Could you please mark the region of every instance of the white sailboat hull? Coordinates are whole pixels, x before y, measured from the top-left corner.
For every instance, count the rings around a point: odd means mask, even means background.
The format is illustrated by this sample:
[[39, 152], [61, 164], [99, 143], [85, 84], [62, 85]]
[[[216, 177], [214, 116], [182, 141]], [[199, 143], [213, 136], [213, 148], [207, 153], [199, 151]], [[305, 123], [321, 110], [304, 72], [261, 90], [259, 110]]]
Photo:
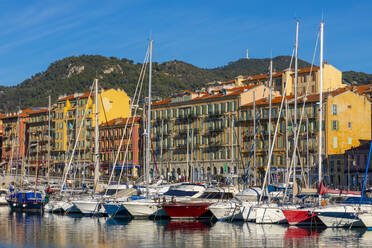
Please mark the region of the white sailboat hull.
[[348, 226], [358, 227], [363, 226], [363, 224], [357, 215], [358, 211], [367, 211], [372, 212], [372, 206], [346, 205], [338, 205], [336, 206], [329, 206], [317, 209], [314, 210], [320, 220], [328, 227], [350, 227]]
[[256, 212], [255, 208], [252, 207], [258, 203], [256, 202], [244, 202], [228, 201], [226, 202], [218, 202], [208, 207], [217, 219], [222, 221], [227, 220], [253, 221], [255, 220], [256, 216]]
[[56, 200], [51, 200], [53, 201], [49, 201], [47, 205], [46, 203], [44, 210], [45, 209], [46, 212], [66, 212], [74, 205], [71, 203], [66, 201]]
[[364, 212], [366, 213], [362, 213], [358, 214], [358, 217], [362, 223], [368, 230], [372, 230], [372, 212]]
[[126, 202], [122, 204], [132, 216], [136, 218], [147, 218], [151, 216], [160, 217], [164, 217], [168, 216], [166, 213], [162, 208], [158, 206], [159, 204], [154, 202], [137, 200], [135, 201]]
[[284, 223], [286, 219], [282, 211], [279, 207], [256, 207], [256, 223], [261, 224], [269, 224], [280, 223]]
[[75, 207], [80, 210], [82, 214], [90, 215], [91, 214], [105, 214], [105, 210], [104, 208], [99, 201], [94, 200], [92, 201], [74, 201], [72, 202]]

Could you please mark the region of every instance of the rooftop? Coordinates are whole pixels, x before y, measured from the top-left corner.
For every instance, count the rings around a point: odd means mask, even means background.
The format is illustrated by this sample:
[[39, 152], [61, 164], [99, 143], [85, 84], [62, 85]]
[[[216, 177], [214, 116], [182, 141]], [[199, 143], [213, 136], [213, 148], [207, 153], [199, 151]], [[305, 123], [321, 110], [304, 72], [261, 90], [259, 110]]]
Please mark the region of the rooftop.
[[130, 125], [134, 120], [134, 123], [138, 123], [141, 119], [141, 117], [140, 117], [136, 116], [138, 117], [121, 118], [117, 118], [101, 124], [100, 127], [114, 126], [117, 125], [125, 125], [127, 122], [128, 120], [128, 125]]
[[[244, 92], [244, 91], [252, 89], [260, 85], [257, 84], [255, 85], [237, 87], [229, 89], [224, 89], [216, 91], [212, 91], [212, 93], [202, 92], [195, 92], [202, 94], [202, 95], [189, 100], [182, 101], [182, 103], [187, 103], [185, 102], [192, 103], [198, 101], [208, 100], [213, 99], [222, 99], [225, 97], [237, 96]], [[166, 105], [172, 102], [172, 98], [168, 98], [154, 103], [153, 102], [152, 106], [157, 106]]]

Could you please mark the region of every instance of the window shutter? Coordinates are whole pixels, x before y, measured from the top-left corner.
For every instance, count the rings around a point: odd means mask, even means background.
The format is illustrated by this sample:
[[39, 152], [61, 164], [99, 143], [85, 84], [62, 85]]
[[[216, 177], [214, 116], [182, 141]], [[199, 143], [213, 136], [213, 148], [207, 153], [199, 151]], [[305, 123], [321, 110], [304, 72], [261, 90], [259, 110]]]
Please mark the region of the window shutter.
[[339, 129], [339, 120], [337, 120], [337, 132]]

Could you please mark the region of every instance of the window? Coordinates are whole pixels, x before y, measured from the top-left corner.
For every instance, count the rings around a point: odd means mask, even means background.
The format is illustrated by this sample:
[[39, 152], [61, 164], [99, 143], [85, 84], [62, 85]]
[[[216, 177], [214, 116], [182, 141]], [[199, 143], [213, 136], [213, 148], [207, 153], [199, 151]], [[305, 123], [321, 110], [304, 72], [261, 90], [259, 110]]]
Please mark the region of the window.
[[338, 147], [337, 138], [335, 135], [333, 138], [333, 148], [336, 149]]
[[352, 138], [350, 136], [348, 139], [348, 145], [352, 145]]
[[332, 104], [332, 108], [331, 112], [332, 110], [332, 115], [337, 115], [338, 113], [338, 109], [336, 104]]
[[332, 130], [337, 131], [335, 130], [339, 130], [339, 121], [337, 120], [332, 120]]
[[283, 137], [281, 136], [279, 137], [278, 138], [278, 148], [283, 148]]
[[350, 109], [351, 109], [351, 105], [346, 106]]
[[351, 122], [348, 122], [348, 128], [351, 128]]

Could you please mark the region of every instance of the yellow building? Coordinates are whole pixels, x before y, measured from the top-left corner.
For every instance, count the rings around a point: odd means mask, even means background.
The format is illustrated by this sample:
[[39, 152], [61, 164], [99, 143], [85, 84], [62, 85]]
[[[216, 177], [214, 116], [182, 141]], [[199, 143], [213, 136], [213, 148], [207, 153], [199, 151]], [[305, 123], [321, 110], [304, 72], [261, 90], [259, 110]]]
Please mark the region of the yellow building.
[[[93, 161], [94, 132], [95, 122], [95, 106], [94, 91], [91, 95], [87, 92], [82, 94], [76, 93], [72, 95], [59, 97], [54, 110], [55, 135], [54, 156], [55, 165], [64, 165], [69, 159], [75, 144], [76, 138], [80, 136], [76, 143], [75, 160], [80, 162], [89, 163]], [[130, 108], [130, 99], [126, 93], [122, 90], [109, 89], [99, 91], [98, 108], [98, 121], [99, 125], [114, 119], [129, 117], [131, 113]]]
[[[310, 94], [319, 93], [320, 91], [319, 87], [320, 83], [320, 67], [313, 66], [313, 68], [307, 67], [309, 68], [298, 69], [298, 76], [297, 95], [304, 95], [306, 91], [306, 87], [308, 87], [307, 91], [309, 95]], [[273, 79], [273, 89], [281, 92], [286, 94], [284, 95], [294, 95], [295, 91], [294, 85], [295, 79], [295, 74], [293, 69], [291, 70], [285, 70], [281, 72], [274, 72], [272, 77]], [[325, 63], [323, 70], [323, 92], [330, 92], [340, 88], [347, 86], [342, 83], [342, 72], [337, 69], [333, 66], [329, 64]], [[270, 74], [262, 74], [261, 75], [247, 76], [241, 82], [246, 85], [249, 85], [261, 83], [268, 85]], [[287, 82], [287, 87], [285, 90], [285, 82]]]
[[368, 140], [371, 136], [371, 127], [369, 124], [371, 121], [371, 104], [364, 95], [362, 96], [350, 91], [345, 92], [334, 96], [329, 96], [325, 106], [327, 127], [326, 131], [328, 135], [326, 140], [327, 144], [327, 154], [331, 155], [336, 154], [343, 154], [346, 150], [360, 145], [360, 140]]
[[[355, 147], [360, 146], [360, 140], [366, 140], [370, 139], [371, 133], [371, 105], [366, 96], [360, 94], [360, 91], [351, 87], [344, 87], [328, 93], [324, 93], [323, 130], [323, 144], [322, 151], [323, 159], [324, 177], [328, 184], [343, 185], [344, 162], [343, 159], [345, 150]], [[246, 164], [250, 161], [251, 166], [261, 169], [265, 167], [267, 162], [268, 140], [268, 107], [269, 103], [267, 99], [262, 99], [255, 102], [258, 122], [256, 145], [256, 163], [254, 166], [252, 154], [254, 132], [253, 127], [253, 103], [249, 103], [241, 107], [242, 120], [240, 123], [240, 129], [242, 133], [242, 154]], [[305, 113], [300, 130], [300, 135], [298, 143], [299, 161], [297, 168], [304, 166], [305, 170], [318, 164], [319, 112], [319, 94], [311, 94], [306, 97]], [[291, 157], [293, 149], [293, 134], [294, 96], [286, 96], [286, 101], [288, 104], [288, 114], [283, 110], [281, 117], [277, 138], [274, 142], [274, 148], [271, 166], [280, 170], [285, 168], [288, 161]], [[271, 130], [272, 137], [274, 132], [282, 97], [277, 97], [272, 99], [272, 117], [273, 117]], [[310, 171], [310, 181], [314, 182], [317, 177], [317, 168]], [[298, 98], [298, 109], [302, 109], [304, 97]], [[286, 128], [285, 116], [288, 116], [287, 123], [289, 128]], [[288, 135], [289, 144], [286, 144], [286, 132]], [[286, 157], [286, 149], [289, 149], [289, 158]]]
[[346, 150], [360, 146], [360, 140], [370, 140], [371, 136], [371, 105], [366, 96], [360, 95], [351, 91], [342, 91], [345, 89], [338, 89], [339, 93], [337, 95], [337, 91], [329, 96], [325, 105], [326, 136], [325, 136], [327, 160], [328, 162], [328, 173], [330, 177], [330, 183], [337, 185], [344, 185], [345, 181], [344, 154]]

